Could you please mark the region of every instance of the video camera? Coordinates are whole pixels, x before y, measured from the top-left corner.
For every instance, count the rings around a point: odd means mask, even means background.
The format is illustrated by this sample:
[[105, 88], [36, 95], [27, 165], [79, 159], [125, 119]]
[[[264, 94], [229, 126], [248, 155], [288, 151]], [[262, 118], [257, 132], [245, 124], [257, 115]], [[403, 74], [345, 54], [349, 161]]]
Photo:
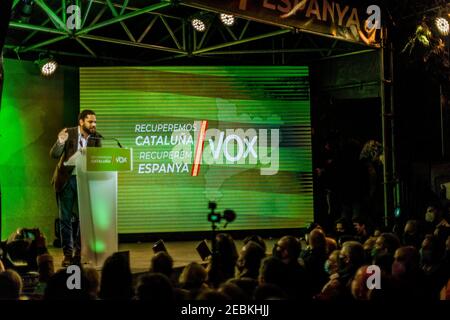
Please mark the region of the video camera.
[[24, 239], [36, 240], [40, 235], [40, 230], [36, 228], [34, 229], [30, 229], [24, 228], [23, 227], [22, 232]]
[[227, 209], [223, 212], [223, 215], [215, 212], [217, 205], [215, 202], [209, 202], [208, 207], [211, 211], [208, 215], [208, 221], [214, 223], [212, 224], [218, 223], [223, 219], [227, 220], [226, 221], [225, 228], [228, 223], [229, 223], [235, 220], [236, 218], [236, 214], [233, 210]]
[[37, 270], [37, 266], [36, 259], [39, 251], [46, 248], [39, 248], [42, 244], [42, 234], [38, 228], [19, 228], [8, 237], [4, 249], [4, 261], [6, 266], [14, 269], [20, 273], [32, 270]]
[[9, 236], [7, 240], [7, 244], [13, 243], [19, 241], [24, 241], [28, 243], [30, 243], [39, 238], [41, 233], [39, 229], [37, 228], [19, 228], [13, 233]]
[[221, 218], [221, 217], [220, 213], [215, 213], [215, 209], [217, 208], [217, 204], [214, 202], [209, 202], [208, 207], [211, 211], [208, 215], [208, 221], [211, 222], [216, 223], [220, 222]]

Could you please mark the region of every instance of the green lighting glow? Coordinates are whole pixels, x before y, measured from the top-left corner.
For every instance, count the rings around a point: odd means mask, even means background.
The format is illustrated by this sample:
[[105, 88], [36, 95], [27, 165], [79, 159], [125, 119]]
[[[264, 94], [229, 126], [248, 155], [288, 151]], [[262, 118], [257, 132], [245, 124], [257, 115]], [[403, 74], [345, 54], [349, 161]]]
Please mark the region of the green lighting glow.
[[79, 106], [75, 99], [64, 99], [71, 96], [72, 90], [77, 90], [77, 86], [73, 82], [73, 77], [64, 78], [64, 74], [73, 75], [74, 71], [56, 74], [52, 79], [43, 80], [34, 62], [4, 59], [5, 80], [3, 87], [0, 115], [0, 181], [2, 196], [2, 241], [18, 228], [24, 227], [33, 228], [38, 227], [51, 242], [54, 238], [54, 222], [58, 214], [54, 192], [50, 182], [52, 173], [56, 165], [56, 160], [52, 161], [49, 156], [49, 149], [54, 142], [63, 122], [63, 112], [76, 114]]
[[[0, 182], [2, 194], [2, 233], [3, 237], [7, 237], [15, 228], [26, 226], [31, 227], [33, 222], [31, 218], [31, 211], [30, 204], [33, 203], [33, 189], [35, 186], [36, 172], [35, 168], [39, 165], [34, 161], [39, 161], [39, 157], [30, 158], [28, 153], [36, 137], [29, 134], [34, 128], [39, 133], [40, 123], [33, 123], [32, 120], [33, 113], [27, 113], [27, 108], [23, 108], [23, 101], [20, 101], [21, 96], [16, 94], [22, 75], [20, 74], [12, 76], [11, 72], [5, 75], [12, 81], [5, 81], [3, 89], [2, 100], [2, 106], [0, 114]], [[11, 70], [6, 63], [5, 69]]]
[[100, 230], [108, 230], [111, 224], [111, 221], [110, 212], [112, 212], [111, 205], [110, 203], [106, 201], [101, 201], [104, 199], [98, 199], [98, 201], [95, 199], [91, 199], [92, 211], [93, 211], [94, 225]]
[[91, 249], [92, 251], [97, 253], [101, 253], [105, 252], [106, 247], [104, 242], [97, 240], [96, 242], [92, 243], [91, 244]]

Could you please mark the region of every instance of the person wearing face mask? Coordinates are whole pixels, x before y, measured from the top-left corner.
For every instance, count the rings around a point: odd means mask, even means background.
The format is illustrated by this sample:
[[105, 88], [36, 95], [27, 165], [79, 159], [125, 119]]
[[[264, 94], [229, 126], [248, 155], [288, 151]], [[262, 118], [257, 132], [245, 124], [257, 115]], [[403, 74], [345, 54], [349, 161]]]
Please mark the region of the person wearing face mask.
[[432, 235], [427, 235], [422, 244], [420, 251], [420, 265], [427, 279], [427, 281], [435, 297], [437, 297], [438, 293], [450, 276], [450, 266], [448, 262], [448, 258], [446, 259], [445, 244], [438, 238]]
[[421, 237], [420, 237], [418, 221], [416, 220], [408, 220], [405, 225], [404, 230], [402, 237], [402, 244], [405, 246], [414, 246], [415, 248], [419, 248], [421, 244]]
[[351, 289], [351, 283], [359, 267], [363, 266], [364, 260], [364, 250], [362, 245], [356, 241], [348, 241], [344, 243], [337, 257], [337, 274], [330, 278], [329, 282], [324, 286], [320, 294], [315, 297], [319, 300], [347, 301], [352, 300]]
[[364, 251], [363, 247], [359, 242], [353, 241], [347, 241], [343, 246], [340, 252], [339, 260], [339, 269], [340, 279], [346, 283], [352, 278], [359, 267], [363, 265], [364, 261]]
[[334, 250], [329, 256], [324, 265], [324, 269], [325, 273], [329, 275], [328, 281], [322, 288], [320, 293], [315, 296], [314, 295], [314, 299], [319, 300], [332, 300], [338, 297], [340, 292], [339, 281], [337, 280], [339, 277], [338, 270], [339, 272], [339, 260], [340, 250]]
[[340, 218], [335, 222], [334, 235], [335, 240], [336, 239], [337, 243], [342, 243], [346, 241], [352, 240], [353, 235], [352, 237], [353, 232], [348, 221], [344, 218]]
[[327, 260], [325, 261], [324, 270], [329, 276], [331, 280], [332, 279], [335, 278], [338, 273], [339, 269], [339, 258], [340, 250], [334, 250], [329, 256]]
[[425, 215], [425, 220], [428, 224], [428, 228], [427, 233], [434, 233], [437, 228], [443, 227], [450, 228], [450, 225], [446, 219], [444, 219], [443, 212], [441, 208], [439, 206], [431, 205], [432, 206], [428, 206]]
[[420, 264], [422, 269], [427, 276], [433, 274], [437, 267], [440, 259], [440, 255], [438, 252], [438, 246], [437, 239], [431, 235], [426, 235], [426, 236], [422, 243], [421, 249], [419, 250], [420, 256]]

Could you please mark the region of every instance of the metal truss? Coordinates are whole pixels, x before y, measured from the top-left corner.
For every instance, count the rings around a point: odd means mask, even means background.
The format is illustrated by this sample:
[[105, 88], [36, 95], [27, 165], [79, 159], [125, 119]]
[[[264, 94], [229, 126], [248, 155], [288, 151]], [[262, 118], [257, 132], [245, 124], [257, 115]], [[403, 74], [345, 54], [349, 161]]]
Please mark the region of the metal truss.
[[[45, 52], [63, 56], [70, 56], [78, 58], [103, 59], [133, 63], [153, 63], [187, 57], [254, 55], [283, 55], [282, 63], [286, 54], [313, 54], [317, 58], [327, 58], [336, 53], [340, 54], [365, 49], [357, 45], [337, 46], [339, 41], [331, 39], [319, 45], [316, 37], [306, 34], [294, 34], [292, 30], [263, 24], [248, 20], [240, 20], [239, 26], [227, 27], [218, 22], [211, 24], [204, 33], [197, 32], [190, 26], [190, 16], [201, 9], [184, 6], [177, 1], [99, 0], [34, 0], [32, 23], [15, 19], [10, 22], [10, 28], [21, 32], [12, 34], [11, 38], [15, 40], [13, 44], [7, 43], [6, 48], [11, 49], [19, 56], [23, 54]], [[78, 29], [67, 28], [72, 15], [66, 11], [71, 4], [81, 8], [81, 21]], [[145, 57], [134, 58], [126, 55], [129, 48], [142, 51], [151, 50], [153, 59], [148, 59], [148, 53], [142, 53]], [[109, 55], [104, 55], [104, 46], [116, 46]], [[13, 10], [17, 9], [22, 0], [14, 0]], [[68, 41], [73, 45], [69, 48]]]

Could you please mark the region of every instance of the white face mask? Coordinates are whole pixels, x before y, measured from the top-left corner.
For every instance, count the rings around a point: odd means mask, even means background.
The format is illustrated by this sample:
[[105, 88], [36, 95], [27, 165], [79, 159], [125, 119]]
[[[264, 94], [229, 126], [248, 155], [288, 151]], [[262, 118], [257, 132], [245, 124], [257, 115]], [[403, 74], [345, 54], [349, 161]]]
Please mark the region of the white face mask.
[[425, 220], [428, 222], [433, 222], [435, 219], [435, 213], [432, 211], [427, 211], [425, 215]]

